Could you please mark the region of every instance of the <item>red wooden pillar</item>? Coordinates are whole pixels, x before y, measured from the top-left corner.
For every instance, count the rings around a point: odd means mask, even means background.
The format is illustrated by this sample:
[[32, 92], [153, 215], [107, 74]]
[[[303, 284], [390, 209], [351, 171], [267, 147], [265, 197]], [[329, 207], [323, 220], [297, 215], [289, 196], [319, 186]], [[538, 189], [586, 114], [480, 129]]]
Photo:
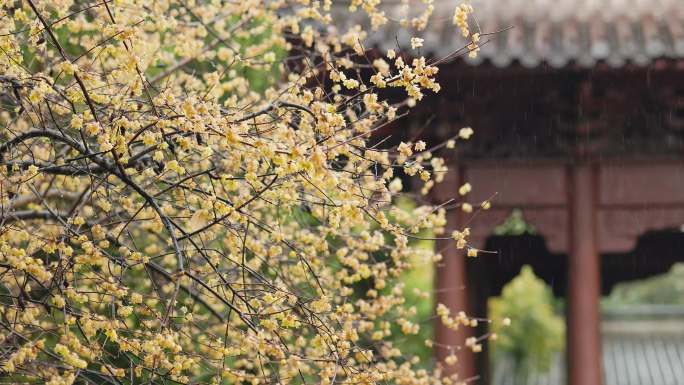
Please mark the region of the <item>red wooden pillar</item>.
[[589, 165], [584, 164], [573, 167], [570, 174], [570, 227], [571, 253], [568, 264], [567, 327], [567, 355], [568, 385], [602, 385], [601, 341], [599, 328], [600, 270], [596, 219], [597, 215], [597, 176], [596, 169]]
[[[435, 282], [436, 304], [441, 303], [448, 307], [454, 317], [460, 311], [468, 312], [470, 308], [468, 301], [469, 296], [466, 275], [466, 264], [464, 250], [457, 250], [455, 240], [437, 240], [435, 249], [442, 254], [443, 259], [436, 264]], [[465, 339], [474, 335], [472, 328], [462, 326], [457, 330], [453, 330], [444, 326], [438, 317], [434, 323], [435, 331], [435, 352], [436, 358], [443, 366], [445, 375], [457, 374], [459, 379], [467, 379], [476, 376], [476, 367], [474, 354], [470, 349], [464, 348]], [[463, 169], [454, 167], [449, 172], [442, 183], [436, 185], [432, 195], [435, 203], [440, 204], [452, 198], [458, 197], [458, 189], [464, 182]], [[443, 236], [448, 237], [454, 229], [461, 230], [465, 222], [463, 213], [458, 209], [452, 209], [447, 214], [447, 233]], [[445, 358], [454, 352], [458, 359], [456, 365], [445, 365]]]

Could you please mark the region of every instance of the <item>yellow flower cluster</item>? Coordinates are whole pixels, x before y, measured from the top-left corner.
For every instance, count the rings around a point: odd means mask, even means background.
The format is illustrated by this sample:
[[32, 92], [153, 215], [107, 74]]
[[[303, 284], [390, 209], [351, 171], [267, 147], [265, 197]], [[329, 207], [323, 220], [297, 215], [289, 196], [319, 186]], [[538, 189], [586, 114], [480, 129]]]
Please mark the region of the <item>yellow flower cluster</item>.
[[59, 354], [62, 358], [65, 363], [74, 367], [83, 369], [87, 367], [87, 362], [79, 357], [78, 355], [70, 351], [69, 348], [64, 345], [57, 343], [54, 348], [55, 353]]
[[455, 10], [453, 18], [453, 24], [457, 26], [460, 30], [464, 38], [470, 37], [470, 29], [468, 23], [468, 15], [473, 12], [473, 7], [468, 3], [466, 2], [459, 5]]
[[14, 269], [23, 271], [34, 276], [41, 282], [47, 281], [52, 278], [52, 274], [46, 268], [42, 259], [39, 259], [29, 256], [26, 249], [14, 247], [11, 246], [7, 243], [0, 243], [0, 256], [2, 256], [2, 260], [9, 264]]
[[20, 347], [19, 349], [9, 356], [2, 366], [2, 370], [9, 373], [13, 373], [18, 365], [22, 365], [26, 362], [36, 359], [40, 350], [44, 348], [44, 340], [41, 339], [37, 341], [29, 343]]
[[[365, 23], [342, 31], [333, 16], [340, 6], [330, 1], [287, 0], [205, 1], [31, 1], [0, 3], [0, 96], [6, 106], [0, 114], [0, 284], [7, 293], [0, 303], [0, 316], [9, 332], [0, 336], [8, 356], [2, 367], [12, 380], [59, 385], [86, 382], [146, 384], [248, 384], [342, 383], [346, 384], [407, 383], [439, 385], [451, 380], [420, 367], [417, 357], [406, 357], [393, 339], [395, 323], [403, 335], [416, 335], [427, 320], [419, 319], [397, 278], [416, 264], [438, 262], [442, 257], [418, 245], [422, 234], [446, 232], [446, 208], [422, 203], [410, 208], [398, 204], [407, 178], [414, 177], [424, 195], [443, 180], [448, 169], [440, 151], [455, 147], [414, 140], [394, 145], [378, 137], [428, 95], [439, 92], [437, 62], [416, 55], [424, 40], [415, 36], [409, 43], [413, 51], [380, 53], [366, 50], [368, 31], [394, 21], [417, 30], [427, 27], [434, 8], [431, 0], [424, 0], [420, 15], [395, 21], [381, 0], [353, 0], [345, 12], [360, 14]], [[473, 320], [460, 313], [456, 318], [441, 306], [437, 312], [448, 326], [473, 325]], [[457, 25], [463, 30], [472, 8], [461, 5]], [[467, 229], [452, 234], [457, 248], [466, 248]], [[468, 140], [473, 130], [464, 127], [452, 140]], [[461, 186], [461, 196], [470, 192], [470, 186]]]

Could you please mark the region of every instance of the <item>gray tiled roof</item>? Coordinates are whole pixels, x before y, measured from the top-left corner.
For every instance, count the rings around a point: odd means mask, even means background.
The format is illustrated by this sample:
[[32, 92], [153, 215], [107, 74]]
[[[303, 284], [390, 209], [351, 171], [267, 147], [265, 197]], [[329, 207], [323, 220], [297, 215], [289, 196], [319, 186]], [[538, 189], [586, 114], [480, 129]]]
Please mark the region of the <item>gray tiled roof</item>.
[[[611, 337], [603, 339], [603, 355], [604, 385], [681, 385], [684, 378], [684, 338], [675, 338], [660, 336], [650, 337], [636, 336], [628, 337], [624, 336], [619, 338]], [[515, 369], [511, 360], [504, 360], [498, 361], [495, 366], [492, 385], [561, 385], [566, 383], [565, 363], [560, 355], [553, 362], [550, 369], [547, 373], [533, 373], [527, 376], [516, 378], [513, 374]]]
[[[603, 312], [602, 333], [602, 350], [604, 385], [680, 385], [684, 383], [684, 308], [677, 306], [631, 306], [624, 309], [613, 309]], [[516, 377], [514, 363], [500, 356], [492, 365], [493, 374], [492, 385], [564, 385], [566, 381], [565, 357], [560, 353], [553, 359], [550, 369], [547, 373], [533, 373], [527, 376]]]
[[680, 337], [650, 336], [637, 336], [625, 337], [612, 337], [604, 338], [603, 349], [605, 384], [610, 385], [626, 384], [645, 385], [681, 385], [684, 378], [684, 338]]
[[[674, 59], [684, 59], [684, 0], [471, 0], [477, 21], [483, 33], [512, 28], [491, 37], [491, 41], [484, 45], [477, 60], [465, 59], [472, 64], [478, 64], [485, 60], [503, 68], [515, 61], [527, 67], [533, 67], [543, 62], [557, 68], [570, 64], [589, 67], [601, 61], [613, 66], [621, 66], [627, 64], [646, 65], [659, 58]], [[424, 31], [417, 34], [426, 38], [424, 52], [438, 56], [444, 56], [462, 47], [465, 43], [451, 22], [453, 12], [459, 1], [435, 0], [435, 10], [431, 25]], [[412, 31], [401, 28], [396, 20], [402, 18], [401, 9], [398, 4], [385, 9], [387, 15], [392, 21], [368, 37], [368, 43], [382, 49], [395, 48], [397, 39], [403, 46], [407, 46]], [[361, 19], [338, 14], [342, 28], [358, 23]], [[414, 16], [423, 6], [420, 1], [411, 1], [410, 11]]]

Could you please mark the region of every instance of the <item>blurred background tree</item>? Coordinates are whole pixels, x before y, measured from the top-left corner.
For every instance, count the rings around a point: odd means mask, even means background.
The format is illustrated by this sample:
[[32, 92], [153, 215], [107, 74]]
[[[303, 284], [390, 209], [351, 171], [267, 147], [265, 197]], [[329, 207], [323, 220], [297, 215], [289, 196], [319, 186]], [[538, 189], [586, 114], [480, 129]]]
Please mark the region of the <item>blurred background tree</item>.
[[510, 214], [508, 218], [494, 229], [494, 235], [512, 235], [535, 234], [536, 232], [535, 227], [525, 221], [522, 210], [518, 209], [513, 209]]
[[[530, 266], [524, 266], [518, 276], [505, 286], [500, 297], [492, 297], [489, 301], [489, 312], [492, 322], [491, 331], [498, 334], [497, 342], [492, 344], [492, 349], [495, 359], [513, 359], [517, 371], [516, 376], [526, 375], [531, 371], [548, 371], [553, 357], [564, 349], [565, 324], [563, 318], [555, 312], [554, 299], [551, 291], [543, 281], [536, 277]], [[514, 321], [508, 326], [504, 327], [504, 318], [509, 318]]]
[[664, 304], [677, 305], [684, 304], [684, 264], [678, 263], [671, 267], [670, 271], [664, 274], [637, 281], [621, 283], [615, 286], [610, 295], [604, 299], [603, 305], [607, 307], [636, 304]]

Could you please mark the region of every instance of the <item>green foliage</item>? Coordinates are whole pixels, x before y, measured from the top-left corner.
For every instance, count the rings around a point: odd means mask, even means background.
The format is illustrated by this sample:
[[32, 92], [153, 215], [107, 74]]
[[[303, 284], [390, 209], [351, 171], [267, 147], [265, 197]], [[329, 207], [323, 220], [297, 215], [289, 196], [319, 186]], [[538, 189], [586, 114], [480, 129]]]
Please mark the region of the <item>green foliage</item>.
[[623, 283], [616, 285], [610, 295], [603, 303], [608, 306], [615, 305], [638, 304], [684, 304], [684, 264], [679, 263], [672, 266], [668, 273], [646, 279], [630, 282]]
[[513, 209], [510, 214], [508, 218], [494, 229], [494, 235], [512, 235], [535, 234], [536, 230], [532, 225], [527, 223], [524, 218], [522, 210], [518, 209]]
[[432, 348], [426, 346], [425, 341], [433, 339], [433, 326], [432, 317], [434, 306], [432, 295], [426, 299], [416, 292], [416, 289], [422, 292], [432, 293], [434, 269], [432, 264], [420, 261], [414, 261], [415, 267], [409, 271], [404, 272], [400, 277], [400, 281], [405, 284], [404, 295], [407, 304], [415, 305], [416, 311], [415, 320], [420, 323], [420, 329], [417, 335], [404, 335], [397, 331], [393, 333], [396, 337], [395, 342], [404, 354], [416, 356], [420, 358], [423, 367], [429, 367], [432, 363], [433, 352]]
[[[500, 297], [491, 298], [489, 304], [493, 332], [497, 333], [498, 339], [492, 346], [495, 355], [509, 357], [515, 361], [520, 374], [531, 371], [548, 371], [553, 355], [563, 349], [564, 341], [565, 325], [563, 319], [554, 312], [554, 299], [550, 290], [541, 279], [537, 278], [529, 266], [524, 266], [521, 270], [520, 274], [505, 286]], [[509, 326], [504, 326], [503, 320], [507, 317], [513, 320]]]
[[[420, 324], [420, 331], [416, 334], [403, 334], [398, 326], [394, 325], [392, 342], [407, 356], [415, 356], [419, 358], [422, 367], [428, 368], [432, 365], [433, 349], [425, 345], [425, 341], [433, 339], [433, 317], [434, 308], [433, 287], [434, 265], [431, 261], [425, 259], [425, 255], [414, 254], [410, 261], [413, 265], [412, 269], [407, 270], [402, 273], [399, 280], [404, 286], [404, 295], [406, 303], [415, 307], [414, 321]], [[434, 250], [434, 241], [426, 240], [434, 235], [430, 231], [425, 231], [418, 234], [422, 239], [414, 239], [409, 242], [419, 250]], [[408, 212], [414, 209], [416, 205], [414, 199], [404, 198], [398, 198], [396, 206]], [[422, 294], [427, 292], [427, 298]]]

